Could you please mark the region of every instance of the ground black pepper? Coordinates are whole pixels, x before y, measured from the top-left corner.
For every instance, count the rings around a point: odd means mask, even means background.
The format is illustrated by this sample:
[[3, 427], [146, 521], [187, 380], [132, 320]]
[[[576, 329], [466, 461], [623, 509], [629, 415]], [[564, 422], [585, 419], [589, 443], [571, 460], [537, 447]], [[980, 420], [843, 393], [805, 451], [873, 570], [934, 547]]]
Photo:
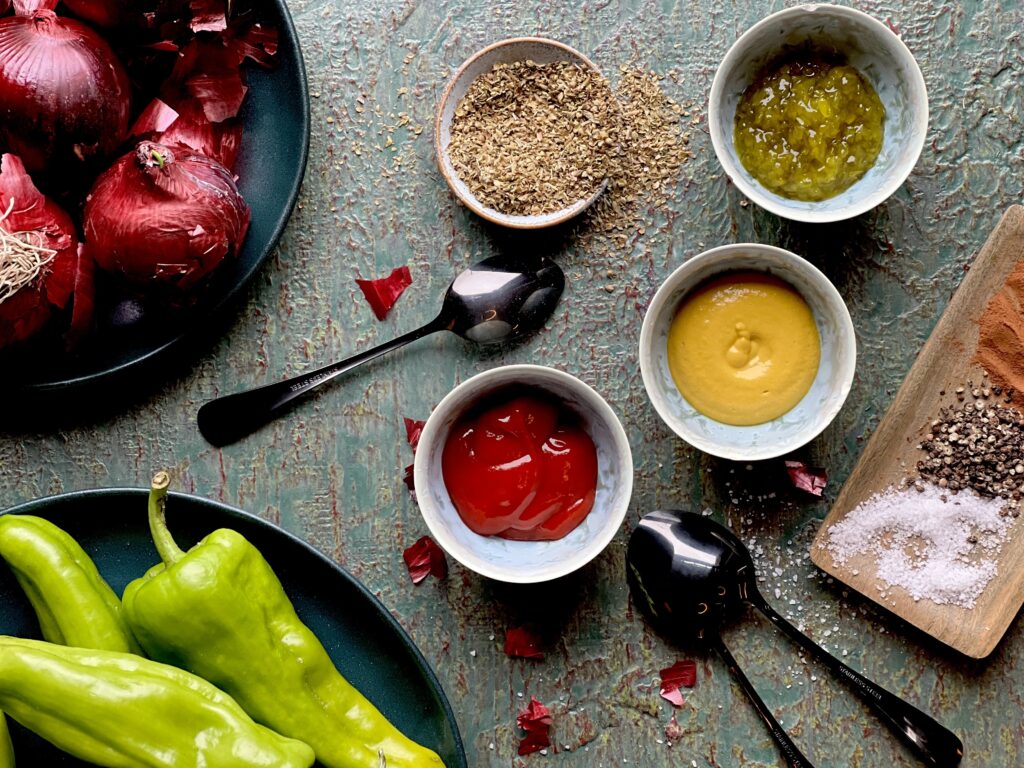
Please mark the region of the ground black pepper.
[[1024, 488], [1024, 415], [1011, 405], [1014, 390], [1003, 391], [999, 386], [990, 387], [987, 382], [977, 387], [969, 381], [967, 387], [956, 388], [957, 403], [940, 409], [939, 418], [931, 423], [930, 430], [918, 446], [926, 456], [915, 465], [920, 478], [909, 478], [915, 488], [923, 487], [921, 480], [931, 482], [953, 493], [965, 488], [971, 488], [982, 496], [1007, 500], [1005, 513], [1017, 517], [1020, 513], [1020, 502]]

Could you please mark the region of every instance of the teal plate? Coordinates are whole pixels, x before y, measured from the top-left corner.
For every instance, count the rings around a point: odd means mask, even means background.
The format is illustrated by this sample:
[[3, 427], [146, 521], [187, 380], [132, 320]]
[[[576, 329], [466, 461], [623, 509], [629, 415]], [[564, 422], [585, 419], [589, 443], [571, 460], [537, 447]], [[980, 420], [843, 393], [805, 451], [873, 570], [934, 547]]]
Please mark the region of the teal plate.
[[[177, 541], [185, 549], [218, 527], [228, 527], [240, 532], [262, 552], [279, 577], [299, 616], [317, 635], [342, 673], [410, 738], [437, 751], [448, 768], [468, 768], [463, 745], [449, 702], [430, 666], [404, 630], [379, 601], [348, 572], [299, 539], [258, 517], [211, 500], [171, 493], [167, 506], [168, 523]], [[69, 532], [93, 558], [103, 576], [117, 593], [159, 560], [149, 535], [146, 489], [102, 489], [47, 497], [17, 506], [2, 514], [33, 514], [47, 519]], [[38, 624], [26, 598], [6, 566], [0, 566], [0, 634], [39, 638]], [[12, 722], [11, 727], [18, 766], [86, 766]]]
[[308, 87], [298, 36], [284, 0], [235, 0], [238, 13], [251, 8], [260, 20], [279, 29], [279, 45], [273, 68], [265, 69], [250, 63], [243, 68], [248, 89], [239, 117], [243, 125], [243, 137], [235, 171], [239, 178], [238, 188], [251, 209], [251, 226], [237, 258], [220, 264], [210, 283], [188, 310], [164, 310], [128, 300], [118, 290], [98, 290], [95, 330], [76, 354], [66, 355], [51, 340], [12, 356], [0, 386], [39, 396], [89, 389], [103, 393], [115, 381], [121, 389], [130, 381], [141, 381], [173, 352], [180, 358], [192, 355], [198, 347], [212, 343], [210, 318], [225, 320], [228, 308], [239, 303], [246, 287], [274, 251], [296, 203], [307, 160], [310, 140], [310, 112]]

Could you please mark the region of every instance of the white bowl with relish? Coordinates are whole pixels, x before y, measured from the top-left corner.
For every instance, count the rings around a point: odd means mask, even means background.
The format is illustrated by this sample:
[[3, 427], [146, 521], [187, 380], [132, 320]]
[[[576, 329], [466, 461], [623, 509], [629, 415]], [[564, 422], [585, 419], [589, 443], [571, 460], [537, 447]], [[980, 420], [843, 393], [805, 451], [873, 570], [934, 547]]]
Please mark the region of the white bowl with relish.
[[643, 381], [651, 403], [668, 427], [689, 444], [711, 455], [738, 461], [762, 460], [790, 453], [819, 435], [836, 416], [850, 392], [856, 364], [856, 340], [852, 321], [844, 301], [828, 278], [809, 262], [784, 249], [762, 244], [744, 243], [718, 247], [697, 255], [675, 270], [658, 289], [645, 314], [639, 343], [639, 359]]
[[[874, 208], [893, 194], [906, 180], [924, 148], [928, 122], [928, 99], [922, 72], [910, 51], [891, 28], [859, 10], [835, 5], [803, 5], [786, 8], [759, 21], [733, 44], [716, 72], [709, 95], [709, 129], [715, 153], [730, 179], [747, 198], [770, 212], [789, 219], [813, 223], [832, 222], [851, 218]], [[871, 148], [877, 156], [866, 159], [846, 145], [830, 145], [822, 133], [806, 141], [828, 145], [846, 161], [867, 161], [853, 181], [821, 199], [799, 198], [787, 191], [783, 193], [755, 169], [748, 168], [737, 145], [737, 114], [746, 115], [750, 97], [778, 102], [781, 88], [757, 89], [770, 79], [771, 71], [788, 62], [799, 66], [816, 63], [802, 60], [823, 56], [854, 72], [851, 79], [863, 86], [869, 99], [865, 101], [862, 93], [845, 105], [854, 113], [864, 110], [864, 125], [857, 126], [849, 115], [834, 118], [833, 130], [843, 131], [855, 142], [859, 130], [878, 119], [878, 104], [883, 112], [880, 143]], [[757, 134], [756, 141], [766, 154], [762, 161], [788, 160], [787, 153], [801, 154], [782, 138], [794, 139], [794, 135], [753, 124], [742, 127]], [[782, 157], [770, 154], [777, 142], [782, 142]], [[812, 111], [816, 105], [799, 101], [800, 106]], [[802, 117], [799, 128], [788, 123], [804, 137]], [[816, 158], [813, 146], [802, 148]], [[823, 102], [833, 98], [821, 91]], [[749, 140], [745, 149], [749, 153], [754, 140]]]

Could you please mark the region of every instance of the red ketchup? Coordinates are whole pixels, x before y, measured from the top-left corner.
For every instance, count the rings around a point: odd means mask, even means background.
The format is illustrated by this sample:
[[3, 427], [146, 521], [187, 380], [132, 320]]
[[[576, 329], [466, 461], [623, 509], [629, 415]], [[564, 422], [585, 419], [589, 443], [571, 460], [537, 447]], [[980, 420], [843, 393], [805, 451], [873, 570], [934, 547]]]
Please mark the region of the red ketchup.
[[549, 401], [529, 396], [517, 396], [478, 412], [454, 425], [443, 449], [442, 468], [445, 486], [459, 515], [470, 529], [481, 535], [495, 535], [510, 539], [538, 541], [559, 539], [569, 533], [586, 517], [594, 503], [597, 480], [597, 456], [593, 441], [575, 421], [563, 419], [557, 407]]

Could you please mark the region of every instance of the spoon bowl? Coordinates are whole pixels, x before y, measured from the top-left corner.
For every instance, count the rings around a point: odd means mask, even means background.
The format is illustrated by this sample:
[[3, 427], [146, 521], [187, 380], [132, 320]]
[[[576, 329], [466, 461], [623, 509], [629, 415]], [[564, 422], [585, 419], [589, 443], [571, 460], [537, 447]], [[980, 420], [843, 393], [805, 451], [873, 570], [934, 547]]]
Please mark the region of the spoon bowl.
[[735, 611], [738, 600], [729, 598], [729, 590], [736, 588], [729, 576], [734, 570], [731, 550], [721, 544], [714, 531], [699, 527], [688, 528], [675, 513], [658, 510], [644, 516], [630, 540], [627, 562], [627, 577], [631, 590], [647, 614], [659, 628], [680, 639], [691, 639], [705, 644], [718, 633], [719, 626]]
[[458, 275], [446, 291], [439, 314], [423, 327], [347, 359], [280, 382], [214, 399], [201, 406], [197, 415], [198, 427], [205, 438], [215, 446], [227, 445], [251, 433], [283, 412], [317, 388], [358, 366], [383, 354], [437, 331], [446, 330], [478, 344], [498, 344], [512, 341], [541, 328], [553, 312], [564, 289], [564, 274], [558, 265], [546, 257], [514, 255], [496, 255], [475, 264]]
[[958, 765], [964, 752], [960, 738], [933, 719], [833, 657], [776, 612], [758, 591], [754, 563], [748, 549], [732, 531], [708, 517], [692, 513], [658, 510], [643, 517], [631, 536], [627, 553], [627, 579], [635, 599], [659, 627], [681, 639], [691, 639], [715, 649], [723, 658], [766, 723], [791, 766], [802, 768], [810, 765], [782, 729], [739, 668], [720, 636], [721, 623], [737, 615], [744, 603], [761, 611], [771, 622], [853, 688], [927, 765], [951, 768]]
[[459, 274], [450, 285], [443, 300], [442, 315], [446, 315], [450, 323], [446, 329], [468, 340], [481, 344], [503, 343], [517, 339], [542, 327], [553, 312], [564, 289], [564, 274], [557, 264], [546, 258], [528, 259], [496, 256], [484, 260]]

